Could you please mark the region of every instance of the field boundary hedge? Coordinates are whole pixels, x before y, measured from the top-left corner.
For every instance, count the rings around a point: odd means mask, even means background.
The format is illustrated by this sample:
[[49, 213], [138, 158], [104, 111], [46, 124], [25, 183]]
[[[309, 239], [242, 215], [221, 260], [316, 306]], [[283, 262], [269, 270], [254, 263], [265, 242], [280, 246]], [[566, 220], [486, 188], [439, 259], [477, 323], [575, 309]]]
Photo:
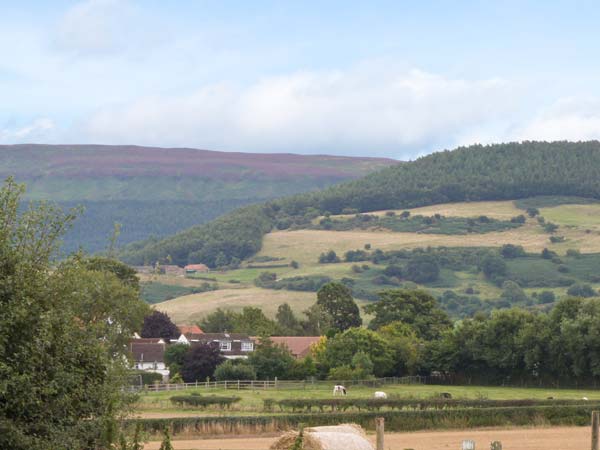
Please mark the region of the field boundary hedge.
[[198, 394], [193, 394], [189, 395], [182, 395], [169, 397], [171, 402], [176, 405], [184, 406], [205, 407], [215, 405], [219, 406], [221, 409], [228, 408], [233, 404], [239, 402], [241, 397], [234, 396], [230, 397], [210, 395], [212, 396], [202, 396]]
[[355, 413], [304, 414], [292, 414], [249, 416], [206, 416], [157, 419], [132, 419], [127, 422], [132, 427], [139, 423], [144, 431], [153, 436], [161, 434], [165, 427], [169, 427], [174, 435], [229, 435], [271, 433], [285, 431], [296, 428], [301, 423], [307, 426], [334, 425], [345, 423], [355, 423], [368, 430], [373, 430], [375, 417], [384, 417], [386, 431], [407, 431], [505, 426], [563, 425], [576, 426], [589, 425], [591, 412], [600, 408], [600, 403], [589, 402], [585, 405], [559, 406], [534, 406], [408, 411], [365, 412]]
[[371, 398], [339, 398], [335, 399], [283, 399], [279, 400], [263, 399], [263, 410], [272, 411], [274, 406], [278, 406], [281, 411], [301, 412], [312, 412], [313, 408], [323, 413], [327, 407], [332, 411], [345, 411], [349, 409], [376, 411], [386, 408], [396, 410], [410, 409], [415, 410], [473, 408], [544, 406], [564, 406], [581, 405], [583, 400], [525, 399], [493, 400], [485, 399], [457, 399], [435, 398], [426, 399], [398, 398], [379, 399]]

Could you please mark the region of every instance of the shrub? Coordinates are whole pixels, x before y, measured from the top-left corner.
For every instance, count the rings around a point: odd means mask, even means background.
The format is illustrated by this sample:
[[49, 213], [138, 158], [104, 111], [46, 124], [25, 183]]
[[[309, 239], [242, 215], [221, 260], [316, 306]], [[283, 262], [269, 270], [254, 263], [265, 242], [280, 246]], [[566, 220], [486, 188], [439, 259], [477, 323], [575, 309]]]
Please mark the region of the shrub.
[[319, 257], [319, 263], [336, 263], [340, 262], [340, 258], [337, 255], [334, 250], [330, 250], [326, 253], [322, 253]]
[[170, 400], [173, 404], [180, 406], [192, 406], [201, 408], [216, 405], [221, 409], [229, 408], [231, 405], [240, 401], [241, 397], [232, 396], [230, 397], [210, 395], [212, 396], [203, 396], [191, 394], [192, 395], [180, 395], [171, 397]]
[[598, 294], [589, 284], [574, 284], [567, 290], [567, 294], [571, 296], [580, 297], [592, 297]]
[[256, 380], [256, 371], [254, 367], [244, 361], [228, 360], [216, 367], [214, 375], [215, 379], [219, 381], [232, 380]]
[[538, 302], [541, 304], [545, 304], [552, 303], [556, 300], [555, 294], [551, 291], [542, 291], [538, 296]]

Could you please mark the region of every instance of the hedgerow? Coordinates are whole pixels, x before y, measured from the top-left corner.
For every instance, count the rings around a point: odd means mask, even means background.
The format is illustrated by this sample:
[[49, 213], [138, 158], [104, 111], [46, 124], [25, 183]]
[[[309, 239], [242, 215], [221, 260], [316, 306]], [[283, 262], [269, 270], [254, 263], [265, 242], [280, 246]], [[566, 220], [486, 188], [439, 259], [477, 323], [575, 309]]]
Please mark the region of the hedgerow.
[[195, 394], [183, 395], [170, 397], [170, 401], [174, 404], [181, 406], [207, 407], [208, 406], [217, 405], [220, 409], [228, 408], [233, 404], [239, 402], [242, 398], [234, 396], [230, 397], [220, 396], [202, 396]]
[[375, 417], [384, 417], [386, 431], [410, 431], [430, 429], [444, 429], [501, 426], [527, 426], [535, 424], [585, 426], [589, 425], [591, 412], [598, 409], [599, 403], [589, 402], [585, 405], [523, 406], [519, 407], [435, 409], [416, 411], [399, 411], [311, 414], [292, 414], [226, 417], [221, 416], [207, 417], [188, 417], [161, 419], [134, 419], [129, 421], [130, 425], [140, 424], [144, 432], [158, 435], [167, 426], [176, 434], [180, 433], [193, 434], [242, 434], [266, 432], [277, 432], [295, 428], [301, 423], [307, 426], [332, 425], [344, 423], [355, 423], [368, 430], [373, 430]]
[[379, 411], [383, 408], [394, 410], [434, 410], [464, 408], [520, 407], [543, 406], [564, 406], [581, 404], [581, 400], [537, 400], [533, 399], [511, 400], [465, 399], [399, 399], [395, 398], [387, 399], [361, 398], [339, 398], [335, 399], [285, 399], [279, 400], [267, 399], [263, 400], [263, 407], [265, 411], [272, 411], [275, 404], [282, 411], [293, 411], [312, 412], [314, 409], [323, 413], [327, 407], [330, 411], [364, 410], [369, 411]]

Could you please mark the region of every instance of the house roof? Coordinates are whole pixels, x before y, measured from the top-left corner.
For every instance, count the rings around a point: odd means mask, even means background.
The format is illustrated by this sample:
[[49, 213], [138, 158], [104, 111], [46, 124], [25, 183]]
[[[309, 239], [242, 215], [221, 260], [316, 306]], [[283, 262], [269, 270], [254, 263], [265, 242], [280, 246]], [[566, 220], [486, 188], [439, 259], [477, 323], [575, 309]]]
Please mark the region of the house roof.
[[311, 345], [316, 343], [322, 338], [319, 336], [273, 336], [269, 339], [275, 344], [283, 345], [288, 348], [293, 355], [297, 358], [301, 358], [306, 356], [310, 353], [310, 349]]
[[137, 342], [137, 339], [130, 342], [130, 350], [134, 361], [139, 362], [143, 361], [148, 362], [164, 362], [165, 343], [159, 343]]
[[203, 332], [201, 328], [196, 325], [178, 325], [178, 328], [181, 334], [183, 334], [187, 336], [189, 334], [202, 334]]
[[198, 334], [191, 334], [191, 336], [186, 336], [189, 340], [212, 341], [216, 340], [221, 341], [238, 341], [236, 340], [245, 341], [254, 341], [247, 334], [237, 333], [202, 333]]
[[138, 344], [145, 343], [159, 343], [164, 344], [165, 342], [166, 341], [162, 338], [136, 338], [131, 342], [140, 343]]
[[208, 271], [208, 266], [207, 266], [204, 264], [189, 264], [184, 267], [185, 270], [189, 270], [204, 271]]

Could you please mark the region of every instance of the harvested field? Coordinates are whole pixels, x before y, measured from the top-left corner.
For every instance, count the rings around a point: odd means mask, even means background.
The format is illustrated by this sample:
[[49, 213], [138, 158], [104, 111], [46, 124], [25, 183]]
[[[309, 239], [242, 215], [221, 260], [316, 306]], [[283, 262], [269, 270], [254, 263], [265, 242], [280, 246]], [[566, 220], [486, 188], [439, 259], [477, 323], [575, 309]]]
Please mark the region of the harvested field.
[[313, 292], [306, 292], [264, 289], [255, 287], [248, 287], [241, 289], [226, 289], [182, 296], [156, 305], [156, 309], [167, 313], [176, 324], [194, 323], [207, 314], [218, 308], [229, 309], [239, 311], [248, 306], [260, 307], [268, 317], [274, 317], [280, 304], [287, 302], [295, 312], [299, 314], [314, 304], [317, 295]]
[[[553, 427], [551, 428], [529, 428], [495, 429], [448, 431], [432, 432], [386, 433], [385, 449], [444, 450], [459, 449], [462, 440], [471, 439], [476, 441], [477, 448], [489, 448], [489, 443], [494, 440], [502, 441], [503, 448], [513, 450], [578, 450], [589, 448], [590, 440], [590, 427]], [[231, 439], [173, 440], [174, 447], [178, 450], [267, 450], [277, 437], [250, 437]], [[144, 448], [148, 450], [158, 450], [161, 442], [150, 442]], [[374, 435], [370, 435], [369, 439], [374, 442]]]
[[[433, 246], [467, 247], [478, 246], [499, 246], [509, 243], [522, 246], [530, 251], [540, 251], [545, 247], [549, 247], [548, 235], [541, 232], [541, 228], [531, 223], [519, 228], [510, 231], [468, 235], [445, 235], [406, 233], [385, 231], [335, 231], [313, 230], [281, 231], [270, 233], [265, 236], [262, 249], [260, 254], [293, 259], [305, 264], [315, 264], [319, 254], [333, 248], [339, 256], [349, 250], [359, 249], [368, 243], [374, 248], [389, 250]], [[597, 243], [600, 248], [600, 236]]]

